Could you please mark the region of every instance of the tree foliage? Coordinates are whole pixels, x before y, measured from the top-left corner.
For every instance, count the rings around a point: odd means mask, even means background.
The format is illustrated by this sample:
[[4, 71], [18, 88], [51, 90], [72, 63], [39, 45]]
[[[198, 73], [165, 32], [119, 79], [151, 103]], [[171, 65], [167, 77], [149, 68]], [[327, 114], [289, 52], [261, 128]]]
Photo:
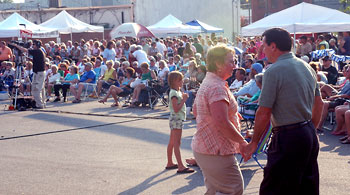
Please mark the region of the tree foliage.
[[343, 8], [342, 6], [341, 11], [345, 12], [346, 13], [350, 13], [350, 0], [340, 0], [338, 1], [342, 4]]

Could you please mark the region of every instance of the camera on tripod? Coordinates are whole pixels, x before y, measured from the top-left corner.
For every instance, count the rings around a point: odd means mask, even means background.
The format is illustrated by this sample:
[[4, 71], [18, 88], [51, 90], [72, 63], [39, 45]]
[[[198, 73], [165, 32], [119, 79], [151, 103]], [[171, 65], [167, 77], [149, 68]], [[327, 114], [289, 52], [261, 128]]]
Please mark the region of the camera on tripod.
[[[15, 40], [11, 41], [11, 43], [21, 46], [25, 48], [30, 48], [30, 46], [29, 42], [19, 41], [13, 41]], [[12, 45], [10, 46], [8, 46], [12, 49], [11, 47], [14, 47]]]
[[13, 50], [13, 53], [15, 57], [14, 61], [16, 65], [16, 67], [19, 66], [23, 66], [25, 62], [25, 58], [22, 51], [16, 47], [18, 46], [23, 47], [28, 49], [31, 46], [29, 42], [19, 41], [10, 41], [12, 42], [8, 44], [8, 47]]
[[15, 44], [23, 47], [28, 49], [29, 47], [30, 49], [30, 44], [29, 42], [19, 41], [13, 41], [15, 40], [11, 41], [12, 44], [8, 44], [8, 46], [9, 48], [18, 52], [21, 53], [21, 52], [16, 46], [12, 45], [13, 44]]

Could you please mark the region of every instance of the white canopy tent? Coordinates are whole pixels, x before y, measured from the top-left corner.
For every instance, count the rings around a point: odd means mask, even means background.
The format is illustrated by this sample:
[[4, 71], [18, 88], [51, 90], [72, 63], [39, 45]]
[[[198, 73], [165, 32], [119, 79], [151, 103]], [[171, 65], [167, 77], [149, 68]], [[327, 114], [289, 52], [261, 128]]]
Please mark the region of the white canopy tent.
[[201, 27], [197, 26], [184, 25], [180, 20], [173, 16], [173, 15], [170, 14], [155, 24], [147, 27], [148, 29], [152, 31], [152, 33], [156, 35], [173, 34], [191, 34], [200, 33], [201, 31]]
[[331, 32], [335, 32], [350, 31], [350, 15], [349, 15], [337, 10], [324, 7], [303, 2], [299, 4], [286, 9], [268, 16], [245, 27], [243, 27], [241, 32], [243, 36], [257, 36], [261, 35], [266, 30], [275, 27], [280, 27], [285, 29], [289, 32], [294, 34], [297, 33], [308, 33]]
[[187, 25], [196, 26], [200, 26], [203, 33], [223, 33], [224, 31], [224, 29], [215, 27], [200, 21], [196, 19], [186, 23]]
[[75, 18], [67, 12], [64, 10], [52, 18], [41, 24], [40, 25], [40, 26], [49, 28], [53, 28], [58, 29], [59, 33], [66, 34], [71, 34], [71, 40], [72, 38], [72, 33], [91, 32], [99, 32], [104, 33], [104, 27], [100, 26], [96, 26], [85, 23]]
[[2, 38], [17, 37], [21, 37], [21, 32], [24, 30], [28, 30], [32, 32], [31, 38], [49, 38], [58, 37], [58, 31], [54, 29], [40, 26], [33, 23], [29, 21], [17, 13], [15, 12], [7, 18], [1, 22], [0, 23], [0, 37]]

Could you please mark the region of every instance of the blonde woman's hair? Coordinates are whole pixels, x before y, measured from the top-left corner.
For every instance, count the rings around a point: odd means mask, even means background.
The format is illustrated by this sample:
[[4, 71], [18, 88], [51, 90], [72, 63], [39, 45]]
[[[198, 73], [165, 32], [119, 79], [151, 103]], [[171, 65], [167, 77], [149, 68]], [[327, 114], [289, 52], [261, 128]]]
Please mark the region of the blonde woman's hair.
[[[70, 67], [72, 71], [73, 69], [76, 75], [77, 74], [79, 70], [77, 66], [75, 65], [74, 65]], [[70, 71], [70, 73], [71, 73], [71, 72]]]
[[169, 73], [168, 78], [168, 82], [171, 89], [175, 89], [175, 85], [174, 87], [175, 82], [181, 79], [182, 81], [183, 77], [183, 74], [181, 72], [177, 71], [173, 71]]
[[106, 64], [112, 63], [111, 64], [113, 67], [114, 65], [114, 61], [113, 60], [109, 60], [105, 62], [107, 63]]
[[216, 72], [218, 68], [217, 66], [217, 62], [219, 64], [224, 64], [225, 58], [228, 53], [232, 53], [233, 55], [235, 54], [234, 50], [226, 46], [227, 45], [220, 44], [220, 45], [212, 47], [208, 52], [207, 57], [207, 68], [209, 72]]

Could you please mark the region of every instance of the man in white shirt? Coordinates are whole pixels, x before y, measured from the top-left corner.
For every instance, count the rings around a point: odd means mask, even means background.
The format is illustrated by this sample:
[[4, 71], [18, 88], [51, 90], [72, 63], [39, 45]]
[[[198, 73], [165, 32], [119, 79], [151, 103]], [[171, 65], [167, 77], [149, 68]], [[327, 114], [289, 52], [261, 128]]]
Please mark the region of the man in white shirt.
[[249, 82], [244, 85], [239, 91], [234, 93], [234, 95], [235, 97], [242, 96], [252, 97], [257, 91], [258, 93], [259, 88], [256, 83], [255, 80], [255, 75], [262, 72], [263, 68], [262, 64], [256, 63], [252, 65], [250, 74], [250, 78], [251, 78]]
[[229, 89], [232, 91], [236, 91], [240, 89], [243, 85], [245, 77], [246, 72], [244, 68], [237, 68], [235, 72], [235, 78], [234, 82], [230, 85]]
[[56, 65], [52, 65], [51, 68], [52, 72], [48, 75], [47, 86], [47, 100], [45, 101], [49, 101], [51, 96], [52, 89], [54, 85], [55, 84], [60, 81], [61, 76], [59, 72], [58, 74], [58, 67]]
[[107, 46], [102, 54], [103, 58], [104, 63], [105, 62], [109, 60], [115, 61], [116, 53], [114, 47], [115, 47], [115, 43], [113, 41], [109, 41], [107, 45]]
[[138, 67], [140, 68], [140, 65], [143, 63], [148, 63], [148, 65], [150, 61], [149, 61], [147, 57], [147, 53], [146, 52], [142, 50], [142, 46], [138, 45], [136, 48], [136, 52], [135, 50], [132, 55], [137, 59], [138, 63]]
[[308, 42], [307, 41], [307, 37], [304, 35], [299, 38], [299, 44], [297, 46], [296, 54], [302, 56], [309, 54], [312, 50], [312, 45]]
[[166, 54], [164, 53], [167, 49], [163, 42], [158, 38], [155, 39], [156, 43], [156, 47], [159, 53], [161, 53], [162, 55]]

